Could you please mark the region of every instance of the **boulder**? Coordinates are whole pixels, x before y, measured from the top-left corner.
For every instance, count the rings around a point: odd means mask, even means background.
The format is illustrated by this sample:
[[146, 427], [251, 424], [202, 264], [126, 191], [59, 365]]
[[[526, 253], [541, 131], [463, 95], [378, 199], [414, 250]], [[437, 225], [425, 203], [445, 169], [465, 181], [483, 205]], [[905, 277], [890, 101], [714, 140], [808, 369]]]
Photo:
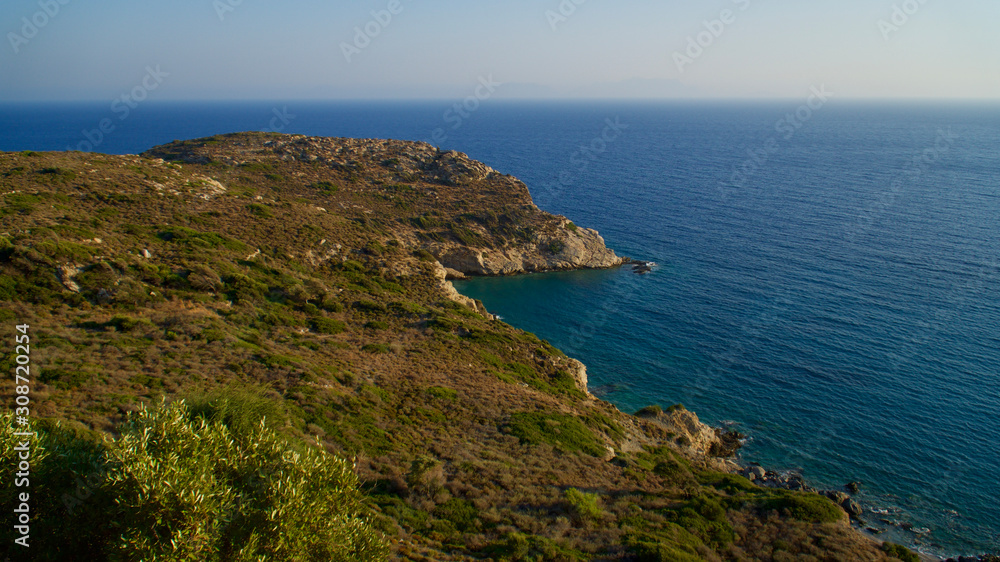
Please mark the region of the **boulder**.
[[828, 491], [824, 493], [827, 497], [839, 505], [840, 505], [851, 498], [845, 493], [840, 491]]
[[446, 279], [451, 280], [462, 280], [467, 279], [467, 276], [463, 273], [454, 269], [449, 268], [445, 267], [446, 275]]
[[862, 514], [862, 510], [858, 504], [852, 499], [849, 498], [845, 500], [839, 505], [853, 518], [857, 518]]
[[72, 278], [80, 272], [80, 269], [72, 266], [57, 266], [56, 273], [57, 277], [66, 289], [75, 293], [79, 293], [81, 289], [77, 283]]

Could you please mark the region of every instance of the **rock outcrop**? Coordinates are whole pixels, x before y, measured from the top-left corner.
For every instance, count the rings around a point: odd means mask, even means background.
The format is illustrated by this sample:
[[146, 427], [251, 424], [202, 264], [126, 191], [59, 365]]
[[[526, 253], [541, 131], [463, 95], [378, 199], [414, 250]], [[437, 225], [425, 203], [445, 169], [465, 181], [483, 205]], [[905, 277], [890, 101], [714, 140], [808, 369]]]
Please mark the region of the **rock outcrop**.
[[683, 449], [691, 453], [701, 456], [710, 456], [712, 452], [721, 446], [720, 433], [714, 428], [701, 422], [696, 414], [679, 405], [672, 407], [665, 411], [654, 411], [640, 412], [641, 416], [658, 424], [668, 430], [674, 437], [674, 442]]
[[606, 247], [604, 239], [595, 230], [585, 228], [563, 229], [555, 233], [541, 236], [534, 242], [500, 249], [471, 246], [458, 243], [445, 243], [432, 245], [428, 249], [444, 266], [467, 275], [491, 276], [496, 275], [511, 275], [534, 272], [578, 269], [585, 268], [595, 269], [616, 267], [623, 263], [623, 259]]
[[454, 301], [469, 307], [481, 314], [488, 319], [494, 319], [495, 317], [487, 311], [485, 307], [481, 301], [463, 295], [457, 291], [452, 283], [448, 279], [448, 274], [446, 269], [439, 263], [433, 263], [434, 275], [438, 280], [439, 286], [448, 298]]

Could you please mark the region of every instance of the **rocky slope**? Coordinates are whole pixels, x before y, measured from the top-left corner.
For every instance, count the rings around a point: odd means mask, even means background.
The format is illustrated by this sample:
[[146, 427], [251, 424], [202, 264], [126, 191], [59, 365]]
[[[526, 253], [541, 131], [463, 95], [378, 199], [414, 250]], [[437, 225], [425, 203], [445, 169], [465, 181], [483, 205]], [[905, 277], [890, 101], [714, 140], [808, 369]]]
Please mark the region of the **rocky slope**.
[[[166, 399], [235, 395], [253, 388], [278, 416], [286, 436], [355, 460], [373, 520], [393, 546], [393, 558], [409, 560], [888, 560], [907, 557], [904, 551], [872, 544], [849, 529], [844, 511], [823, 496], [754, 485], [729, 471], [725, 442], [680, 406], [631, 416], [586, 393], [586, 368], [544, 341], [491, 317], [481, 304], [457, 294], [446, 278], [466, 274], [500, 274], [577, 267], [608, 267], [620, 262], [595, 233], [536, 209], [524, 184], [460, 155], [417, 143], [245, 133], [172, 143], [135, 157], [72, 153], [0, 153], [0, 341], [14, 341], [14, 323], [32, 325], [32, 416], [57, 420], [94, 444], [140, 406]], [[67, 467], [75, 473], [37, 484], [47, 490], [35, 509], [37, 539], [83, 560], [105, 560], [120, 535], [91, 502], [69, 514], [58, 498], [80, 492], [74, 481], [99, 478], [92, 468]], [[13, 379], [0, 383], [0, 400], [14, 401]], [[10, 354], [0, 356], [0, 370], [14, 371]], [[61, 529], [96, 527], [101, 533], [64, 533]], [[161, 529], [154, 538], [170, 549], [170, 534]], [[13, 543], [0, 529], [0, 550]], [[153, 490], [168, 500], [175, 490]], [[5, 449], [2, 465], [14, 465]]]

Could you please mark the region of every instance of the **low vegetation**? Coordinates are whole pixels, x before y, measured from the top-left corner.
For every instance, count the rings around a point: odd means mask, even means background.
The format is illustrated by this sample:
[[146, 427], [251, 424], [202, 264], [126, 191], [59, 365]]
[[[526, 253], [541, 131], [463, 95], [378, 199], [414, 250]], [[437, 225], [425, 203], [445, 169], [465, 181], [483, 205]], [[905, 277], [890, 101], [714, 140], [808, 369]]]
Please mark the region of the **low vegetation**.
[[[497, 249], [565, 224], [534, 208], [523, 184], [499, 173], [473, 180], [475, 167], [444, 169], [440, 153], [425, 145], [332, 140], [253, 133], [171, 143], [139, 157], [73, 153], [0, 153], [0, 340], [11, 342], [15, 322], [31, 325], [32, 403], [39, 448], [32, 464], [33, 538], [41, 559], [74, 560], [699, 560], [906, 560], [908, 552], [862, 540], [845, 524], [842, 510], [818, 496], [759, 488], [739, 476], [719, 472], [719, 460], [683, 452], [659, 407], [629, 416], [578, 389], [568, 358], [540, 339], [450, 300], [436, 275], [435, 240], [470, 241]], [[11, 421], [3, 418], [3, 465], [11, 466]], [[15, 386], [9, 377], [0, 387], [0, 399], [12, 404]], [[11, 355], [1, 355], [0, 370], [13, 372]], [[12, 482], [4, 478], [0, 486], [9, 498]], [[7, 526], [0, 550], [12, 544]]]
[[[139, 559], [144, 560], [289, 560], [304, 559], [350, 561], [382, 560], [388, 550], [386, 539], [365, 520], [369, 515], [352, 465], [311, 445], [291, 442], [268, 427], [255, 409], [234, 407], [225, 399], [203, 405], [197, 413], [181, 401], [132, 412], [118, 429], [120, 435], [115, 439], [58, 423], [37, 423], [32, 462], [34, 477], [32, 530], [36, 537], [31, 547], [36, 559], [63, 560]], [[6, 466], [15, 464], [13, 449], [20, 438], [13, 433], [13, 415], [0, 414], [0, 445]], [[5, 544], [12, 544], [18, 534], [8, 525], [1, 533]], [[1, 487], [6, 498], [18, 491], [10, 478]]]

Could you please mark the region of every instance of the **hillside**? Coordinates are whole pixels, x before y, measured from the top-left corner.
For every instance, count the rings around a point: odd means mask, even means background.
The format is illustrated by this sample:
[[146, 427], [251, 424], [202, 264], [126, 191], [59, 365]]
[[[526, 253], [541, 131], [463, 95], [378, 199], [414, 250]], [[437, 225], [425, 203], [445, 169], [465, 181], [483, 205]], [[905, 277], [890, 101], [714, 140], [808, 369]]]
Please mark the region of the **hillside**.
[[[843, 510], [821, 495], [759, 487], [729, 471], [734, 465], [710, 455], [733, 451], [683, 407], [650, 408], [633, 417], [587, 393], [585, 367], [538, 338], [495, 319], [479, 303], [458, 295], [446, 279], [463, 275], [501, 275], [563, 269], [612, 267], [623, 263], [595, 232], [536, 208], [524, 183], [455, 152], [441, 152], [423, 143], [242, 133], [163, 145], [138, 156], [29, 152], [0, 154], [0, 339], [14, 343], [16, 323], [32, 326], [32, 416], [74, 431], [74, 439], [98, 443], [102, 434], [127, 437], [127, 423], [165, 399], [206, 405], [234, 396], [270, 414], [269, 423], [289, 441], [353, 461], [363, 498], [363, 515], [383, 536], [393, 558], [413, 560], [895, 560], [849, 527]], [[96, 503], [69, 515], [55, 499], [36, 508], [40, 542], [69, 545], [66, 529], [82, 529], [103, 517]], [[134, 559], [126, 550], [111, 556], [115, 533], [107, 531], [106, 543], [60, 547], [64, 559]], [[62, 473], [61, 480], [42, 485], [55, 496], [73, 487], [74, 475]], [[6, 376], [1, 393], [5, 404], [14, 404], [15, 384]], [[204, 545], [204, 559], [238, 559]], [[3, 351], [3, 372], [14, 372], [14, 356]], [[169, 533], [150, 540], [170, 549]], [[4, 466], [13, 466], [12, 451], [4, 451]], [[236, 433], [232, 419], [218, 418]]]

